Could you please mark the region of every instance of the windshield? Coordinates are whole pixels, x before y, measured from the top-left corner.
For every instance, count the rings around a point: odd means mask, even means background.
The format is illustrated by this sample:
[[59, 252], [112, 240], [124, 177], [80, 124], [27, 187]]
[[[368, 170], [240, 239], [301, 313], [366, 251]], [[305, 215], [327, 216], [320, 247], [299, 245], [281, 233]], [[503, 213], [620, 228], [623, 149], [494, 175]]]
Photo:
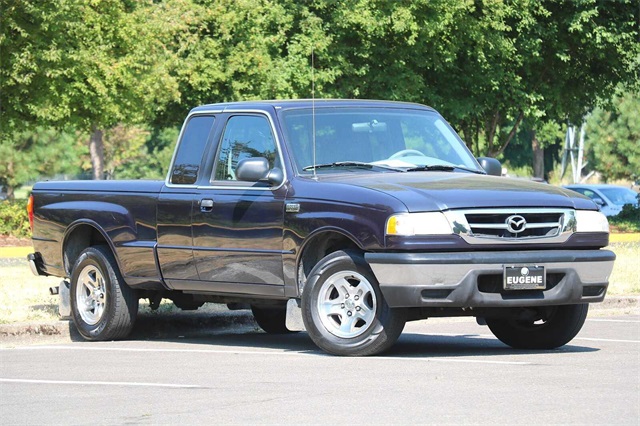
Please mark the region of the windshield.
[[357, 163], [364, 163], [382, 167], [372, 168], [354, 167], [354, 170], [374, 170], [411, 169], [428, 166], [449, 166], [476, 171], [482, 171], [469, 151], [457, 135], [437, 112], [391, 108], [316, 108], [315, 118], [316, 151], [314, 160], [312, 131], [314, 126], [311, 109], [298, 109], [283, 112], [283, 119], [285, 136], [293, 154], [298, 172], [304, 174], [313, 173], [315, 166], [325, 165], [325, 167], [315, 167], [316, 172], [327, 173], [344, 172], [344, 167], [326, 167], [331, 164], [346, 166]]
[[633, 191], [629, 189], [625, 188], [600, 188], [601, 192], [610, 200], [616, 205], [633, 204], [637, 202], [637, 194]]

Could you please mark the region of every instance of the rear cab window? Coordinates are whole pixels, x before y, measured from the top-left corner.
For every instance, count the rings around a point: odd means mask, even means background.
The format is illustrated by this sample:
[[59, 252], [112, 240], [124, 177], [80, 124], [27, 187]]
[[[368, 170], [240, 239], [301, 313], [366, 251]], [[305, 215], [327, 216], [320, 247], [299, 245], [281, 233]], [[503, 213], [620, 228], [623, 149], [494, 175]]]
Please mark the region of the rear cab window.
[[182, 185], [194, 185], [198, 179], [202, 167], [204, 156], [204, 152], [212, 131], [215, 117], [211, 115], [195, 115], [189, 119], [185, 126], [181, 140], [179, 142], [178, 147], [172, 167], [170, 177], [171, 184]]

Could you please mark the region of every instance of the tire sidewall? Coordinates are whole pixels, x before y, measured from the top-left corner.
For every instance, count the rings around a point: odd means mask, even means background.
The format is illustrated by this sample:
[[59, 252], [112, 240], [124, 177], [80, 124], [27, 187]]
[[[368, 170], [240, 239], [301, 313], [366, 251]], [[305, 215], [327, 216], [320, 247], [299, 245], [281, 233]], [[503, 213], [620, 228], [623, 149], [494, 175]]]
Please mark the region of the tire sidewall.
[[[318, 346], [328, 352], [338, 355], [355, 355], [378, 352], [377, 346], [387, 346], [386, 325], [393, 320], [391, 310], [385, 301], [375, 277], [368, 265], [361, 256], [348, 252], [336, 252], [326, 257], [311, 271], [310, 276], [303, 290], [302, 301], [303, 320], [307, 331]], [[369, 281], [375, 293], [376, 299], [376, 315], [369, 328], [359, 336], [352, 338], [342, 338], [335, 335], [325, 328], [321, 320], [317, 307], [320, 290], [327, 279], [336, 272], [352, 271], [361, 274]], [[395, 342], [396, 336], [391, 343]]]
[[[118, 282], [115, 272], [103, 254], [98, 250], [94, 248], [88, 248], [79, 256], [73, 268], [73, 272], [71, 276], [70, 297], [70, 301], [73, 320], [78, 330], [83, 337], [89, 340], [100, 340], [112, 319], [116, 301], [114, 283]], [[102, 274], [105, 281], [106, 299], [105, 308], [101, 318], [96, 324], [90, 325], [84, 321], [78, 311], [76, 296], [79, 275], [86, 266], [95, 266]]]

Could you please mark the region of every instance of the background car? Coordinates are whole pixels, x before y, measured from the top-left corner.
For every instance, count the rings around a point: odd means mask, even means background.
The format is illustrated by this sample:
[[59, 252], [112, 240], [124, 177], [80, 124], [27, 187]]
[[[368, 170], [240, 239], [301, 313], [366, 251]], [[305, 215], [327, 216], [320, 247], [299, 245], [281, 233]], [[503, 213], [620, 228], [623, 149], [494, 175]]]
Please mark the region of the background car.
[[601, 184], [576, 184], [564, 186], [564, 188], [569, 189], [582, 194], [590, 198], [599, 205], [602, 212], [607, 216], [615, 216], [620, 212], [625, 204], [638, 205], [638, 194], [629, 188], [615, 185]]

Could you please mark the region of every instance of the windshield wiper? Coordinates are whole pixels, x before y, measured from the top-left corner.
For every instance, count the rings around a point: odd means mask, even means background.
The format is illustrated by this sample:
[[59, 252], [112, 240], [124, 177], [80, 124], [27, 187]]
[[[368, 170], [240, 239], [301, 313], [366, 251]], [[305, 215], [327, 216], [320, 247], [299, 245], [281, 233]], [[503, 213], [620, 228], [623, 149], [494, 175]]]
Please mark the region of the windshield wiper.
[[377, 169], [390, 170], [399, 172], [403, 172], [406, 170], [380, 165], [376, 165], [364, 162], [354, 161], [343, 161], [341, 162], [326, 163], [307, 166], [302, 169], [305, 171], [316, 169], [336, 168], [343, 167], [353, 167], [362, 168], [370, 170], [375, 168]]
[[407, 169], [406, 170], [407, 172], [422, 171], [448, 171], [461, 170], [466, 171], [477, 174], [486, 174], [486, 172], [475, 169], [472, 169], [461, 166], [457, 166], [436, 164], [437, 165], [429, 165], [419, 166]]

